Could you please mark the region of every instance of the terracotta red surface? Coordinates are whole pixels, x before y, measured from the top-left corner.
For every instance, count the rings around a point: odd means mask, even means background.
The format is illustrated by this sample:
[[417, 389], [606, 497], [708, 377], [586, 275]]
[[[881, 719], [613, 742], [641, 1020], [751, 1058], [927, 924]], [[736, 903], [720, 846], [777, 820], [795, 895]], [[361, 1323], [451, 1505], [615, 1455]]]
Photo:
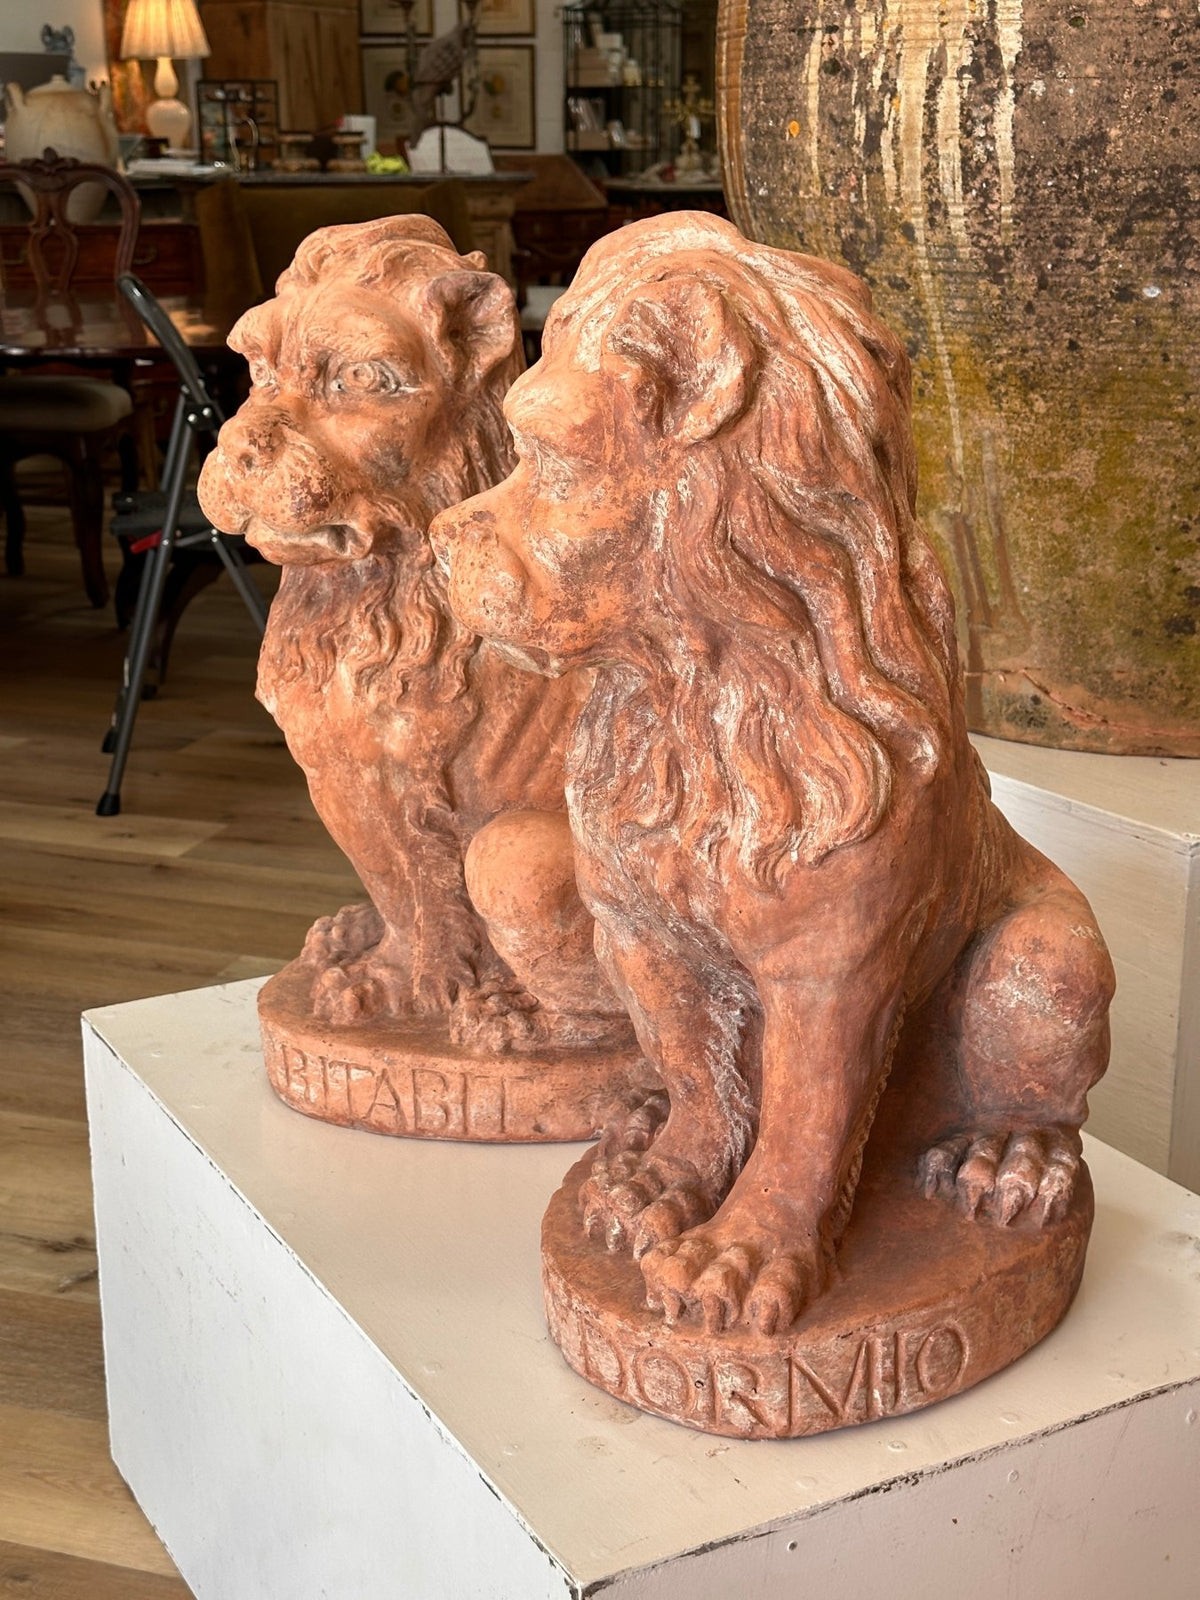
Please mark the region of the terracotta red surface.
[[[276, 1088], [310, 1114], [415, 1136], [430, 1133], [429, 1118], [385, 1114], [393, 1066], [438, 1074], [450, 1069], [488, 1083], [503, 1076], [545, 1079], [529, 1114], [462, 1124], [461, 1137], [578, 1138], [594, 1130], [600, 1111], [624, 1105], [630, 1084], [646, 1077], [626, 1014], [595, 961], [590, 918], [579, 901], [563, 794], [565, 739], [588, 689], [585, 677], [548, 685], [519, 670], [450, 615], [425, 531], [434, 512], [502, 478], [513, 462], [499, 403], [524, 361], [512, 290], [476, 254], [461, 258], [430, 218], [407, 216], [318, 231], [304, 242], [271, 301], [246, 313], [229, 340], [249, 361], [253, 390], [204, 465], [198, 492], [215, 526], [244, 536], [284, 570], [260, 658], [259, 693], [306, 773], [315, 806], [371, 896], [315, 923], [301, 955], [263, 994], [264, 1035]], [[329, 1071], [354, 1074], [356, 1099], [325, 1088]]]
[[[995, 808], [967, 736], [951, 594], [916, 516], [908, 358], [853, 274], [814, 259], [749, 243], [727, 222], [679, 212], [630, 226], [596, 244], [547, 323], [542, 362], [514, 384], [504, 405], [520, 459], [506, 481], [438, 517], [430, 529], [459, 619], [535, 670], [588, 685], [569, 751], [567, 796], [580, 892], [596, 921], [598, 954], [667, 1090], [666, 1119], [651, 1141], [643, 1117], [609, 1132], [587, 1170], [574, 1172], [546, 1221], [545, 1263], [550, 1322], [572, 1361], [614, 1393], [720, 1432], [729, 1418], [684, 1400], [682, 1381], [629, 1387], [648, 1342], [690, 1374], [692, 1359], [773, 1360], [800, 1338], [806, 1362], [835, 1373], [856, 1341], [927, 1336], [953, 1323], [899, 1409], [950, 1393], [1017, 1356], [1061, 1317], [1076, 1284], [1091, 1213], [1078, 1136], [1088, 1090], [1107, 1066], [1111, 962], [1086, 900]], [[819, 1425], [772, 1398], [757, 1431], [775, 1436]], [[613, 1360], [585, 1360], [589, 1327]]]

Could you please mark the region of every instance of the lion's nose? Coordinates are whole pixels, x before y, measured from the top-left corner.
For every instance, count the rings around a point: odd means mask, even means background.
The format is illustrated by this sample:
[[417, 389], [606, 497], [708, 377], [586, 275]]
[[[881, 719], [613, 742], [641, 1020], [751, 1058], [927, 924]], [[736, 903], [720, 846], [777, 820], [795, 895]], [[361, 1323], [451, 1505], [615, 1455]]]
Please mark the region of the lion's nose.
[[252, 470], [261, 463], [263, 457], [270, 457], [279, 450], [283, 418], [270, 408], [249, 401], [222, 426], [219, 443], [230, 460], [243, 470]]

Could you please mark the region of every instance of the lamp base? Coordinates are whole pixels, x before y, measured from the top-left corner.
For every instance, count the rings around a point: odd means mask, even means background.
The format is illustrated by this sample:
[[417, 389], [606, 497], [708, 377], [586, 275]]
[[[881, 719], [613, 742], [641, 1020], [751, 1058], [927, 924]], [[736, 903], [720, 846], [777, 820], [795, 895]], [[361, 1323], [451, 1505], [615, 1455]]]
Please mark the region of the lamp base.
[[145, 117], [148, 130], [154, 138], [165, 139], [172, 150], [186, 148], [192, 121], [191, 113], [183, 102], [176, 98], [161, 98], [151, 102], [146, 110]]

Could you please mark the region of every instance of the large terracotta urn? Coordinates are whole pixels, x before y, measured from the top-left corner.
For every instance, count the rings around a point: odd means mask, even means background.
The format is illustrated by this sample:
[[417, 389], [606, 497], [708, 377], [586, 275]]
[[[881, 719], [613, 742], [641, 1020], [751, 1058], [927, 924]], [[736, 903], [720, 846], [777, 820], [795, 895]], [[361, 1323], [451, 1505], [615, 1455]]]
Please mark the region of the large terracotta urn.
[[842, 261], [871, 283], [878, 312], [905, 337], [913, 362], [922, 512], [953, 577], [969, 674], [969, 720], [976, 730], [1035, 743], [1114, 752], [1200, 756], [1200, 9], [1186, 0], [722, 0], [718, 48], [725, 182], [732, 213], [748, 236]]
[[[7, 113], [5, 123], [5, 154], [13, 162], [39, 158], [50, 147], [60, 156], [109, 167], [118, 165], [119, 139], [112, 112], [111, 95], [106, 83], [97, 90], [75, 88], [58, 74], [45, 83], [26, 92], [16, 83], [7, 84]], [[77, 188], [68, 200], [67, 215], [72, 222], [92, 221], [102, 207], [107, 191], [98, 183], [88, 183]], [[33, 210], [32, 197], [22, 188], [23, 195]]]

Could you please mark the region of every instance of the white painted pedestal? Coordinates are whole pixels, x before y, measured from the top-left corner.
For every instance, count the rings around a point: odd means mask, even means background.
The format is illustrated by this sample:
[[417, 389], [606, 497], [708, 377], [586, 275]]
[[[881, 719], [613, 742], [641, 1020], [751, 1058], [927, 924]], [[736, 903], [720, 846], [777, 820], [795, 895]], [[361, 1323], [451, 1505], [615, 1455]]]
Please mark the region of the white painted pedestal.
[[601, 1594], [614, 1600], [1010, 1600], [1195, 1600], [1200, 1545], [1200, 1200], [1094, 1140], [1088, 1146], [1099, 1204], [1081, 1295], [1062, 1327], [1013, 1367], [965, 1394], [917, 1414], [790, 1442], [733, 1443], [658, 1420], [607, 1397], [570, 1372], [544, 1332], [537, 1249], [542, 1209], [579, 1147], [458, 1146], [387, 1139], [312, 1122], [276, 1102], [261, 1071], [252, 982], [92, 1011], [85, 1030], [113, 1455], [200, 1600], [545, 1600]]
[[1112, 1058], [1108, 1073], [1090, 1095], [1092, 1133], [1192, 1189], [1200, 1190], [1200, 760], [1113, 756], [1047, 749], [977, 736], [974, 741], [991, 775], [994, 799], [1016, 828], [1076, 881], [1092, 903], [1113, 956], [1119, 985], [1112, 1011]]

